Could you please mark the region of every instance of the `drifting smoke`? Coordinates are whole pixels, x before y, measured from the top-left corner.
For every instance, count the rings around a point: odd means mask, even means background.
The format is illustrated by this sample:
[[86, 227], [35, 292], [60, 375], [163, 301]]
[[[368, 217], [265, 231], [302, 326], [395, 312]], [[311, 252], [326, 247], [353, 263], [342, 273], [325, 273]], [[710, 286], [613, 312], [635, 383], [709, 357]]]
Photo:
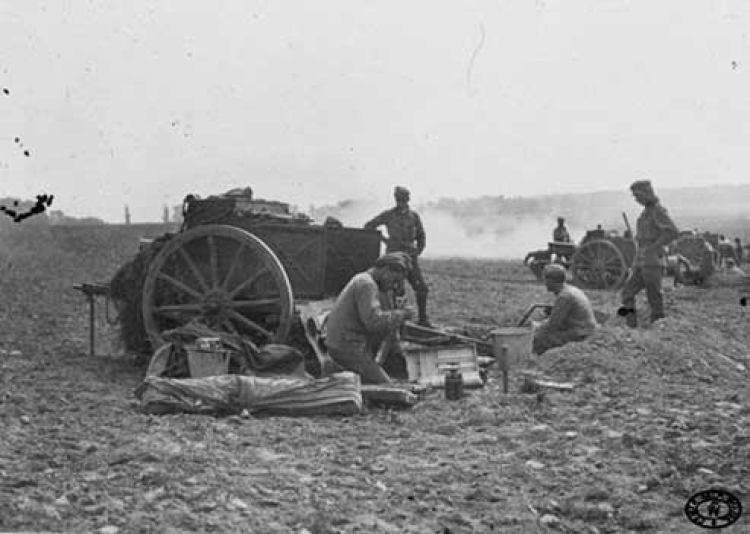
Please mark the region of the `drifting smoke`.
[[552, 238], [552, 231], [555, 224], [555, 217], [545, 220], [532, 217], [510, 217], [504, 216], [480, 218], [473, 218], [467, 222], [445, 212], [436, 210], [427, 210], [423, 215], [423, 221], [427, 229], [427, 246], [424, 256], [429, 257], [465, 257], [478, 258], [523, 259], [529, 251], [546, 248], [548, 243]]
[[[447, 199], [425, 205], [413, 205], [423, 220], [427, 236], [426, 257], [452, 257], [514, 259], [523, 259], [529, 251], [546, 249], [559, 215], [565, 217], [567, 227], [573, 241], [578, 243], [588, 231], [600, 224], [604, 230], [615, 230], [621, 234], [627, 229], [621, 214], [626, 213], [633, 228], [641, 209], [626, 189], [621, 191], [595, 192], [585, 194], [522, 198], [486, 197], [465, 200]], [[665, 190], [660, 195], [678, 227], [682, 229], [696, 228], [741, 237], [744, 243], [749, 241], [747, 209], [741, 209], [750, 202], [750, 186], [725, 186], [708, 188], [688, 188], [677, 190]], [[309, 214], [320, 223], [328, 216], [337, 217], [345, 226], [360, 228], [369, 220], [392, 204], [361, 200], [347, 200], [334, 205], [311, 210]]]
[[[547, 248], [547, 244], [552, 238], [552, 232], [556, 222], [556, 215], [545, 217], [532, 215], [508, 216], [495, 216], [487, 215], [467, 217], [458, 217], [444, 210], [431, 207], [416, 206], [415, 210], [419, 213], [425, 227], [427, 238], [427, 246], [423, 256], [430, 258], [448, 257], [511, 259], [523, 259], [529, 251]], [[329, 206], [313, 210], [311, 214], [316, 221], [321, 222], [328, 216], [336, 217], [347, 227], [361, 228], [366, 222], [388, 207], [371, 202], [361, 201], [345, 201], [335, 206]], [[569, 225], [568, 228], [574, 239], [583, 235], [584, 229]], [[386, 228], [380, 228], [383, 235], [387, 234]]]

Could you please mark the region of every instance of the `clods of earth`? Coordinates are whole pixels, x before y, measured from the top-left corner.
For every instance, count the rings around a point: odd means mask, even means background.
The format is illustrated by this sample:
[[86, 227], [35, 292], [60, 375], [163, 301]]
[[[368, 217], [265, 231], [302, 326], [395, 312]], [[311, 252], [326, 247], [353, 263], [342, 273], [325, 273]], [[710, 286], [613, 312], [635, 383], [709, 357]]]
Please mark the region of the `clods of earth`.
[[[725, 532], [750, 532], [750, 319], [733, 288], [667, 288], [667, 319], [632, 331], [614, 314], [619, 302], [616, 293], [589, 291], [596, 308], [611, 317], [594, 337], [534, 357], [511, 370], [508, 394], [496, 374], [460, 401], [448, 402], [437, 389], [412, 409], [396, 411], [370, 407], [361, 415], [346, 417], [215, 417], [187, 415], [148, 416], [140, 413], [133, 394], [146, 369], [118, 349], [115, 336], [100, 315], [99, 356], [89, 358], [87, 306], [72, 283], [108, 279], [135, 250], [138, 236], [101, 228], [80, 231], [67, 242], [38, 229], [3, 237], [0, 357], [0, 530], [121, 533], [136, 532], [385, 533], [542, 532], [609, 533], [632, 532], [703, 532], [687, 520], [683, 507], [693, 493], [715, 487], [725, 488], [742, 501], [745, 515]], [[425, 259], [433, 322], [443, 326], [464, 327], [479, 336], [498, 325], [512, 325], [532, 303], [550, 303], [551, 297], [520, 262]], [[528, 375], [574, 384], [573, 391], [522, 388]]]

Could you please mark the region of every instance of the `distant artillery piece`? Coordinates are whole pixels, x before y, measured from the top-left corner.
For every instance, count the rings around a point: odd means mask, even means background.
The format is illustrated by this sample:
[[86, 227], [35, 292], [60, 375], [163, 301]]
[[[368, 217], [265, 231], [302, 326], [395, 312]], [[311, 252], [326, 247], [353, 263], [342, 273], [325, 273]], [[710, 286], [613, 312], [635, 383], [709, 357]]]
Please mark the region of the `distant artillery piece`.
[[666, 274], [674, 276], [676, 284], [703, 286], [717, 270], [720, 264], [720, 254], [707, 238], [706, 234], [700, 235], [690, 231], [684, 231], [668, 248]]
[[726, 240], [722, 241], [721, 234], [709, 232], [704, 232], [702, 236], [716, 251], [718, 255], [716, 266], [720, 267], [725, 264], [726, 259], [730, 259], [734, 260], [736, 264], [740, 263], [735, 245]]
[[[622, 236], [616, 231], [608, 231], [598, 228], [587, 232], [578, 246], [574, 243], [548, 242], [548, 249], [530, 252], [523, 261], [532, 271], [538, 279], [542, 280], [543, 269], [547, 264], [554, 263], [562, 265], [571, 271], [573, 284], [585, 289], [615, 290], [622, 286], [635, 256], [636, 246], [632, 238]], [[632, 234], [625, 218], [628, 229], [628, 236]]]

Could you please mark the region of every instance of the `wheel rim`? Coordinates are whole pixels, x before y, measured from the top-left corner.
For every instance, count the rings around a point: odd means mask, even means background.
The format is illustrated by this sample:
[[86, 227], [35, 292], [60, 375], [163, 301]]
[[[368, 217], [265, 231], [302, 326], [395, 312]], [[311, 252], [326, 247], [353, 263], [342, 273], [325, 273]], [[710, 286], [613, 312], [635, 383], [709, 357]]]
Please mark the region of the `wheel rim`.
[[144, 283], [142, 311], [145, 329], [154, 347], [163, 344], [162, 332], [186, 324], [195, 318], [215, 329], [248, 337], [258, 345], [284, 342], [291, 326], [293, 307], [293, 293], [286, 273], [276, 255], [262, 240], [242, 229], [224, 225], [202, 225], [177, 235], [165, 245], [151, 264]]
[[627, 272], [627, 268], [623, 255], [615, 245], [605, 240], [594, 240], [583, 244], [575, 254], [572, 260], [573, 279], [577, 285], [587, 289], [615, 289], [623, 283]]

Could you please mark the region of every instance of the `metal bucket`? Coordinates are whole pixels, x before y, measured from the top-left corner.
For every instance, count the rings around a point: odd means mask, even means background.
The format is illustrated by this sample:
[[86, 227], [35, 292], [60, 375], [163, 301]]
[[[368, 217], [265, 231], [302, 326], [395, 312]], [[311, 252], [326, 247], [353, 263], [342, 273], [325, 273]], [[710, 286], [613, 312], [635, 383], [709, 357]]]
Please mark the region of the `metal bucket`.
[[[532, 352], [533, 336], [534, 329], [530, 326], [523, 326], [519, 327], [502, 327], [495, 329], [490, 332], [493, 348], [493, 354], [500, 364], [500, 368], [506, 368], [513, 367], [524, 364], [530, 357]], [[507, 347], [507, 358], [506, 362], [500, 361], [503, 356], [503, 346]]]
[[222, 375], [228, 374], [229, 366], [229, 351], [203, 350], [188, 347], [186, 349], [190, 373], [191, 378], [199, 378]]

